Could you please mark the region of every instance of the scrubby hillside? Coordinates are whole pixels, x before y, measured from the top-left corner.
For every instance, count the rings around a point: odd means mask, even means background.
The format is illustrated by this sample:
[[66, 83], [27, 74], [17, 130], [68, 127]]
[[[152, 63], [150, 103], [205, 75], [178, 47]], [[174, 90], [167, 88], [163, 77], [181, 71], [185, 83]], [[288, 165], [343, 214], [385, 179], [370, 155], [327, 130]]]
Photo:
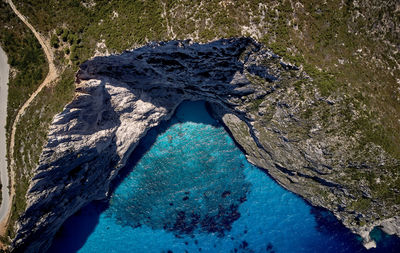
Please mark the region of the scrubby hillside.
[[[21, 152], [15, 156], [22, 161], [30, 160], [27, 154], [45, 144], [45, 135], [52, 116], [62, 108], [72, 97], [73, 73], [81, 63], [95, 55], [120, 52], [137, 47], [153, 40], [191, 39], [200, 43], [224, 37], [249, 36], [266, 45], [287, 62], [296, 64], [310, 79], [300, 79], [280, 88], [283, 95], [273, 100], [256, 99], [248, 110], [258, 122], [264, 122], [259, 133], [266, 142], [272, 137], [267, 134], [277, 126], [282, 127], [282, 119], [294, 112], [300, 116], [292, 121], [284, 121], [287, 131], [277, 134], [289, 142], [297, 142], [320, 148], [322, 157], [331, 164], [325, 168], [313, 167], [313, 157], [309, 158], [309, 164], [290, 171], [294, 173], [307, 173], [309, 184], [315, 186], [315, 190], [309, 192], [311, 202], [316, 203], [310, 196], [318, 196], [319, 204], [331, 209], [354, 213], [345, 223], [350, 226], [368, 226], [399, 213], [400, 197], [400, 62], [400, 4], [396, 1], [329, 1], [325, 3], [316, 0], [304, 1], [102, 1], [52, 1], [15, 1], [16, 6], [29, 20], [36, 29], [49, 39], [57, 56], [56, 63], [64, 73], [57, 85], [41, 95], [24, 122], [24, 131], [20, 130]], [[23, 202], [23, 193], [36, 164], [19, 163], [19, 178], [25, 179], [17, 182], [21, 189], [17, 196], [18, 201]], [[344, 190], [335, 190], [315, 179], [314, 175], [343, 186]], [[253, 83], [268, 87], [262, 79], [249, 75]], [[24, 203], [17, 203], [14, 217], [24, 209]], [[33, 161], [37, 161], [40, 152], [35, 152]], [[40, 140], [40, 144], [31, 142], [31, 138]], [[5, 20], [5, 27], [12, 21]]]

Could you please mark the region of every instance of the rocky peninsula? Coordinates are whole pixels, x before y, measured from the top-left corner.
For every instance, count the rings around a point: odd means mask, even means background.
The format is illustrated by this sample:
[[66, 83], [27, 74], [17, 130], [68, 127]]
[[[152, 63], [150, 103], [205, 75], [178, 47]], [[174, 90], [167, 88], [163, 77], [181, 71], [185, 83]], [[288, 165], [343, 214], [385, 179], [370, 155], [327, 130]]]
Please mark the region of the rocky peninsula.
[[[400, 235], [400, 219], [397, 215], [399, 208], [396, 204], [382, 206], [374, 201], [368, 189], [363, 189], [359, 196], [350, 189], [345, 178], [351, 176], [347, 169], [353, 156], [354, 140], [338, 133], [329, 132], [320, 118], [311, 116], [306, 108], [340, 108], [342, 101], [336, 97], [327, 98], [320, 95], [313, 85], [313, 81], [303, 70], [286, 62], [262, 45], [249, 38], [220, 39], [207, 44], [199, 44], [188, 41], [153, 42], [143, 47], [117, 55], [96, 57], [82, 64], [76, 75], [76, 96], [53, 120], [48, 136], [48, 142], [42, 153], [27, 195], [27, 208], [17, 224], [17, 235], [12, 245], [14, 252], [45, 252], [55, 234], [66, 219], [91, 201], [109, 197], [110, 184], [135, 149], [139, 141], [149, 129], [170, 118], [180, 103], [186, 100], [206, 100], [210, 105], [215, 117], [221, 120], [244, 151], [249, 161], [268, 172], [278, 182], [287, 189], [298, 194], [313, 205], [327, 208], [353, 232], [359, 234], [368, 248], [374, 246], [368, 234], [376, 226], [382, 226], [385, 232]], [[374, 158], [361, 164], [353, 164], [357, 169], [374, 168], [383, 162], [396, 165], [398, 161], [394, 160], [376, 145], [368, 148], [374, 152]], [[369, 209], [358, 208], [353, 202], [364, 198], [369, 200]]]

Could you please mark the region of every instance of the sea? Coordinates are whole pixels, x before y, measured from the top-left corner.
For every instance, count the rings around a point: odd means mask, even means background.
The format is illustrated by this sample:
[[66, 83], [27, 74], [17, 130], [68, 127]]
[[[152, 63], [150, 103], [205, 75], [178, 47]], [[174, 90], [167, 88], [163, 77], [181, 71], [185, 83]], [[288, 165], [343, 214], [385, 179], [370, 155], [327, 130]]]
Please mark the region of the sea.
[[206, 102], [200, 101], [194, 102], [188, 101], [180, 105], [172, 118], [153, 129], [143, 138], [117, 179], [113, 183], [111, 197], [105, 201], [95, 201], [80, 210], [66, 221], [57, 234], [49, 251], [60, 253], [67, 252], [96, 253], [149, 252], [265, 252], [276, 253], [297, 252], [301, 253], [318, 252], [330, 253], [359, 252], [400, 252], [400, 241], [398, 237], [386, 235], [379, 229], [374, 229], [370, 235], [377, 241], [377, 248], [368, 250], [363, 247], [361, 238], [344, 227], [329, 211], [309, 205], [305, 200], [277, 184], [263, 169], [255, 167], [247, 161], [244, 154], [221, 124], [209, 115]]

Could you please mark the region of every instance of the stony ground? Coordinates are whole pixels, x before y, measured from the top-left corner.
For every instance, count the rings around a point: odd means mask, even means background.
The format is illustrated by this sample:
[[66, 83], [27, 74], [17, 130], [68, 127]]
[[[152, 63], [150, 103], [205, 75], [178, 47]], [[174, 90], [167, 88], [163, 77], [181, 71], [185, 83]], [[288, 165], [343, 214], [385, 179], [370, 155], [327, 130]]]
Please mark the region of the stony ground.
[[[14, 245], [16, 249], [31, 251], [44, 250], [49, 240], [68, 217], [90, 201], [106, 197], [110, 183], [148, 129], [169, 118], [177, 106], [184, 100], [205, 100], [211, 103], [215, 115], [223, 120], [237, 142], [242, 146], [251, 162], [268, 171], [270, 175], [286, 188], [300, 195], [314, 205], [328, 208], [352, 231], [362, 236], [366, 245], [372, 245], [368, 234], [375, 225], [381, 225], [393, 233], [399, 232], [395, 219], [399, 206], [393, 201], [384, 206], [367, 186], [354, 192], [354, 183], [343, 180], [343, 176], [351, 176], [348, 169], [365, 171], [381, 164], [395, 166], [398, 161], [392, 158], [379, 146], [366, 147], [376, 153], [372, 160], [364, 160], [358, 166], [353, 150], [358, 141], [347, 137], [341, 132], [330, 130], [342, 127], [331, 111], [341, 107], [343, 102], [336, 98], [324, 99], [312, 84], [313, 80], [303, 71], [288, 63], [262, 45], [248, 38], [222, 40], [203, 45], [184, 41], [173, 41], [166, 43], [151, 43], [147, 46], [123, 54], [96, 58], [83, 64], [77, 74], [76, 98], [63, 111], [54, 118], [49, 135], [49, 140], [41, 156], [39, 167], [34, 172], [28, 195], [28, 208], [21, 218]], [[326, 108], [328, 116], [306, 112], [311, 105]]]
[[[400, 120], [400, 71], [398, 42], [400, 38], [399, 23], [399, 4], [396, 0], [382, 2], [377, 0], [359, 1], [331, 1], [322, 3], [316, 0], [292, 1], [206, 1], [173, 1], [131, 2], [115, 1], [64, 1], [38, 2], [15, 1], [16, 6], [42, 35], [52, 41], [56, 64], [62, 73], [60, 81], [53, 88], [45, 89], [36, 99], [22, 119], [24, 127], [17, 127], [17, 145], [20, 152], [14, 155], [17, 163], [16, 203], [13, 208], [13, 222], [25, 208], [25, 193], [36, 168], [40, 153], [40, 147], [45, 145], [47, 130], [52, 118], [72, 98], [73, 82], [73, 73], [82, 62], [96, 54], [114, 53], [140, 46], [151, 40], [190, 39], [203, 42], [230, 36], [250, 36], [262, 42], [288, 62], [298, 66], [299, 70], [280, 71], [286, 65], [269, 66], [272, 71], [280, 74], [280, 79], [271, 83], [267, 76], [255, 69], [247, 72], [247, 78], [264, 90], [269, 96], [248, 95], [235, 101], [244, 103], [241, 109], [250, 131], [249, 135], [244, 124], [238, 124], [237, 131], [243, 136], [236, 139], [248, 140], [249, 136], [258, 138], [258, 148], [269, 150], [280, 148], [288, 150], [296, 149], [303, 150], [289, 157], [275, 151], [266, 157], [293, 164], [270, 164], [277, 180], [288, 188], [305, 196], [311, 202], [333, 209], [349, 227], [370, 229], [371, 224], [378, 224], [398, 213], [400, 176]], [[255, 163], [268, 163], [258, 158], [267, 151], [255, 151], [254, 146], [247, 143], [249, 156], [253, 157]], [[5, 18], [4, 32], [16, 26]], [[8, 233], [13, 238], [13, 226]], [[313, 152], [320, 155], [309, 156]]]

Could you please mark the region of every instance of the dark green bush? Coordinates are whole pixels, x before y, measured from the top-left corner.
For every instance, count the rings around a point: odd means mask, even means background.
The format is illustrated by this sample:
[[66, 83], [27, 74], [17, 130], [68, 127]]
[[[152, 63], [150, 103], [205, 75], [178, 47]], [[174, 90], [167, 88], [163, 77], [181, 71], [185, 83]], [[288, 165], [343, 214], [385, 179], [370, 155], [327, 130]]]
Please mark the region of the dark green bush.
[[59, 40], [58, 38], [54, 33], [51, 37], [50, 42], [51, 46], [55, 48], [58, 48], [59, 46]]

